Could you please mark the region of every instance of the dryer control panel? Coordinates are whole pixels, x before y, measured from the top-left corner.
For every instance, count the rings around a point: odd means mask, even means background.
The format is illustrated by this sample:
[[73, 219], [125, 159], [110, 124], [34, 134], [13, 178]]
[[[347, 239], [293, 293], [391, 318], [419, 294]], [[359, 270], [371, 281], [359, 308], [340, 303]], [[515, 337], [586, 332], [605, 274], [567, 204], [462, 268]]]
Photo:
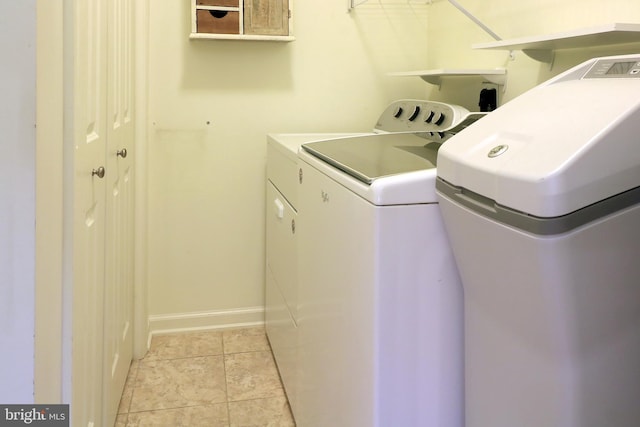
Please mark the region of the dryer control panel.
[[374, 130], [380, 133], [395, 133], [400, 132], [415, 133], [435, 141], [442, 142], [487, 114], [483, 112], [470, 112], [462, 106], [426, 100], [402, 99], [394, 102], [387, 107], [380, 116]]

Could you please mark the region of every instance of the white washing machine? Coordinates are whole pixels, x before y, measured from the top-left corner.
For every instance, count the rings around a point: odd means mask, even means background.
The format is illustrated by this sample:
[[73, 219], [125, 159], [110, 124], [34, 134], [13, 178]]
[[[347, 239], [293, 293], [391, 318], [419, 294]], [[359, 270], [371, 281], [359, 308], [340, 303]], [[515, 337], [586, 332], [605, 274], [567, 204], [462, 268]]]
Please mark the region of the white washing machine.
[[439, 153], [437, 188], [442, 211], [464, 286], [465, 303], [466, 403], [466, 427], [529, 427], [552, 426], [575, 427], [634, 427], [640, 425], [640, 135], [640, 55], [592, 59], [523, 94], [448, 141]]
[[435, 194], [436, 158], [439, 145], [453, 134], [482, 117], [484, 113], [470, 113], [461, 107], [426, 101], [403, 101], [402, 105], [392, 105], [378, 123], [389, 122], [393, 132], [305, 143], [299, 153], [296, 230], [298, 254], [297, 321], [298, 337], [295, 417], [299, 427], [368, 427], [399, 426], [463, 427], [462, 289], [443, 226]]
[[298, 194], [299, 180], [298, 151], [303, 143], [333, 139], [389, 133], [409, 133], [421, 131], [432, 140], [441, 142], [450, 136], [455, 129], [460, 129], [479, 118], [482, 114], [471, 114], [460, 108], [439, 103], [408, 99], [392, 102], [380, 115], [372, 131], [368, 133], [332, 133], [268, 134], [267, 139], [267, 179], [266, 218], [266, 262], [265, 321], [267, 333], [294, 417], [299, 420], [297, 398], [299, 370], [298, 295], [299, 282], [298, 273], [298, 246], [296, 228], [298, 212]]

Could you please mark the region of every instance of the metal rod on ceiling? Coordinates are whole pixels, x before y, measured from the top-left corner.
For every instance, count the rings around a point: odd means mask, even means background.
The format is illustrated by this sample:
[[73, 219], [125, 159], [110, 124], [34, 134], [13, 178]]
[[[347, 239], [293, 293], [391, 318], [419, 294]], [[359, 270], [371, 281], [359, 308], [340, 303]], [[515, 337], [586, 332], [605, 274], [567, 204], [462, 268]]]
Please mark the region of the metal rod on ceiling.
[[[352, 9], [354, 9], [360, 5], [368, 2], [370, 0], [348, 0], [348, 9], [349, 13]], [[439, 1], [437, 0], [422, 0], [418, 3], [421, 4], [430, 4], [434, 1]], [[409, 4], [413, 2], [412, 0], [405, 0], [407, 4]], [[404, 2], [399, 1], [395, 2], [398, 4], [402, 4]], [[377, 1], [382, 5], [383, 3], [379, 0]]]
[[348, 9], [349, 12], [361, 4], [365, 3], [369, 0], [362, 0], [358, 2], [357, 0], [349, 0]]
[[455, 0], [448, 0], [451, 4], [459, 10], [470, 19], [483, 30], [494, 38], [494, 40], [499, 41], [503, 39], [500, 37], [470, 12], [461, 5]]

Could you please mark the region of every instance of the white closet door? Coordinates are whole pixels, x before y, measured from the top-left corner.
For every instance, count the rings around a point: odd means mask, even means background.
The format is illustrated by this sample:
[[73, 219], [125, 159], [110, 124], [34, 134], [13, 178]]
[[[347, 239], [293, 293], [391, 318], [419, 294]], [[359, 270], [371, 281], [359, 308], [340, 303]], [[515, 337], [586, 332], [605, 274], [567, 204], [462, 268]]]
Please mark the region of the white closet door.
[[134, 224], [133, 151], [134, 128], [133, 115], [133, 81], [134, 77], [133, 56], [133, 0], [109, 0], [108, 9], [107, 106], [107, 141], [106, 160], [107, 168], [106, 183], [107, 187], [106, 210], [106, 247], [104, 351], [105, 356], [104, 371], [104, 426], [114, 425], [120, 399], [132, 357], [133, 343], [132, 317], [133, 313], [133, 254], [134, 242], [133, 238]]
[[73, 37], [66, 40], [66, 46], [73, 49], [73, 58], [67, 62], [66, 80], [72, 84], [72, 93], [66, 92], [67, 101], [72, 109], [73, 131], [73, 140], [64, 143], [74, 143], [73, 164], [73, 193], [67, 196], [73, 200], [73, 237], [72, 262], [73, 266], [72, 301], [72, 396], [71, 400], [72, 425], [97, 427], [102, 424], [103, 327], [104, 311], [105, 194], [106, 182], [104, 175], [106, 140], [106, 55], [105, 0], [82, 1], [77, 0], [70, 4], [73, 8]]

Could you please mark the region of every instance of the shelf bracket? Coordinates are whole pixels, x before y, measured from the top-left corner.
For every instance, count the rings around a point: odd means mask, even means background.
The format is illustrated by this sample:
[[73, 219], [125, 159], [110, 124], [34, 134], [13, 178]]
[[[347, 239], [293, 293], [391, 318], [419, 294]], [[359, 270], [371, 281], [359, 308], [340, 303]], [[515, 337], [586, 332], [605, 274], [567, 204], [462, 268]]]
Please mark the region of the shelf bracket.
[[537, 61], [549, 64], [550, 68], [553, 68], [553, 65], [555, 57], [555, 51], [550, 49], [523, 49], [522, 51], [528, 56], [533, 59]]
[[501, 74], [503, 75], [483, 75], [483, 78], [490, 83], [500, 86], [506, 87], [506, 74]]
[[434, 75], [423, 75], [422, 74], [421, 79], [428, 83], [438, 87], [438, 90], [442, 89], [441, 88], [442, 83], [442, 79], [440, 76]]

